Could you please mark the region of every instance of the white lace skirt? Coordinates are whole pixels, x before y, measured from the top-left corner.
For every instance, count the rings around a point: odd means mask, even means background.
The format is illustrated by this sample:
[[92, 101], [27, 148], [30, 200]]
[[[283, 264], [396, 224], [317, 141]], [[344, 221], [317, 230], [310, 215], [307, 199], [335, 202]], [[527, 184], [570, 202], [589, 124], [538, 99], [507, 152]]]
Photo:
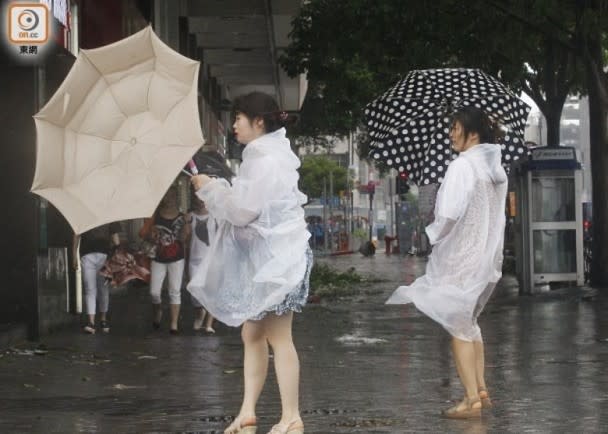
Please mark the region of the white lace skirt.
[[299, 311], [306, 302], [308, 291], [310, 270], [312, 266], [312, 255], [308, 243], [308, 233], [305, 228], [300, 230], [298, 225], [280, 227], [269, 233], [250, 227], [237, 227], [224, 222], [220, 227], [208, 254], [196, 271], [188, 287], [191, 294], [200, 303], [218, 320], [230, 326], [238, 326], [248, 320], [262, 319], [269, 311], [279, 314], [289, 311]]

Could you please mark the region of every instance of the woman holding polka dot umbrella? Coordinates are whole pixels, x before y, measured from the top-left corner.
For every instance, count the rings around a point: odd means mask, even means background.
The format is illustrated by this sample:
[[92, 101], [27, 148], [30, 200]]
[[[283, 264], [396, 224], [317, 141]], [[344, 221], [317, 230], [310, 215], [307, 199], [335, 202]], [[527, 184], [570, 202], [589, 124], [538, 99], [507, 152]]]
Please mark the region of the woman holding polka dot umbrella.
[[507, 193], [507, 176], [501, 164], [501, 148], [495, 141], [501, 132], [482, 110], [472, 105], [460, 109], [453, 115], [449, 134], [453, 149], [460, 154], [449, 166], [437, 195], [434, 222], [425, 229], [433, 249], [428, 261], [425, 274], [408, 285], [400, 286], [390, 297], [386, 304], [415, 304], [416, 308], [441, 325], [452, 337], [452, 349], [458, 374], [465, 390], [465, 399], [443, 412], [445, 416], [451, 418], [479, 418], [483, 409], [491, 407], [484, 374], [484, 348], [482, 336], [477, 320], [501, 276], [505, 219], [504, 207]]
[[502, 147], [502, 163], [506, 170], [511, 162], [528, 153], [524, 143], [524, 130], [530, 107], [522, 101], [503, 84], [493, 77], [478, 69], [455, 68], [420, 70], [412, 71], [383, 95], [369, 104], [365, 110], [366, 125], [371, 139], [369, 155], [402, 172], [407, 172], [410, 179], [420, 185], [442, 182], [449, 163], [455, 156], [450, 145], [449, 135], [451, 114], [463, 107], [474, 106], [483, 110], [491, 120], [499, 122], [504, 127], [504, 136], [500, 143]]

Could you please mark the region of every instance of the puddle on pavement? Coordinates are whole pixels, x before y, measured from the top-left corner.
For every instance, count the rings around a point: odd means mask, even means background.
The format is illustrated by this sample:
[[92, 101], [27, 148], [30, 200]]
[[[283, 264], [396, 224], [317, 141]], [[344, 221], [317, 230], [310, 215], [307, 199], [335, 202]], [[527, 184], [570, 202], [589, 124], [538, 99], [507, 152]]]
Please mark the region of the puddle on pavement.
[[359, 334], [347, 334], [336, 338], [336, 341], [344, 345], [353, 346], [370, 345], [374, 345], [383, 344], [388, 342], [388, 340], [380, 338], [376, 338], [366, 337]]

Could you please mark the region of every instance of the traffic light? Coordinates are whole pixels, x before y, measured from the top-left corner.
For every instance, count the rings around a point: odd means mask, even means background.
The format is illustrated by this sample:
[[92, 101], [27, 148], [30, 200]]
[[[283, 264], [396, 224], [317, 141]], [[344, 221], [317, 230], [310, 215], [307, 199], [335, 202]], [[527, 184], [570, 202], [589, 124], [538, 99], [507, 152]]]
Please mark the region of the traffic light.
[[399, 172], [399, 173], [395, 178], [395, 191], [397, 195], [401, 196], [406, 195], [409, 191], [410, 186], [408, 184], [408, 173], [406, 172]]

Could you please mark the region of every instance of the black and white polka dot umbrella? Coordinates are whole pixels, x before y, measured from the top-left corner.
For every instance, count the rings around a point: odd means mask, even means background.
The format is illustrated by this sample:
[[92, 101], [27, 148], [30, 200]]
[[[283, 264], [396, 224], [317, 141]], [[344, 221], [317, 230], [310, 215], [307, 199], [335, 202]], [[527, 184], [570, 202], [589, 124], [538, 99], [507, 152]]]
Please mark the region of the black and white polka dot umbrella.
[[441, 182], [449, 163], [455, 156], [449, 139], [450, 115], [462, 107], [472, 105], [482, 109], [494, 120], [499, 122], [506, 131], [501, 141], [503, 164], [507, 170], [510, 163], [528, 152], [524, 142], [524, 130], [530, 107], [521, 100], [498, 80], [478, 69], [453, 68], [410, 71], [406, 77], [366, 107], [365, 112], [366, 125], [371, 139], [370, 154], [374, 159], [380, 160], [401, 172], [407, 172], [411, 180], [421, 185]]

